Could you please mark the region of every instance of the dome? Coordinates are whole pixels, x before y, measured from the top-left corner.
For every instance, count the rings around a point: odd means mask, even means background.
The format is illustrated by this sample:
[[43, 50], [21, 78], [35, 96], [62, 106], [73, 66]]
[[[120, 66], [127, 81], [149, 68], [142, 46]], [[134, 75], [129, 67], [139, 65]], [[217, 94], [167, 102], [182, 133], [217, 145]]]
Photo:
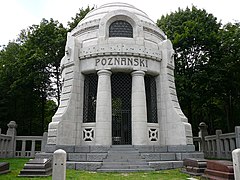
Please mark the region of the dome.
[[107, 14], [112, 11], [119, 10], [125, 10], [130, 12], [134, 14], [142, 21], [150, 23], [154, 25], [156, 24], [150, 19], [146, 13], [141, 10], [138, 9], [132, 5], [125, 3], [120, 2], [116, 2], [114, 3], [108, 3], [103, 5], [98, 8], [95, 9], [89, 12], [86, 16], [82, 21], [80, 21], [78, 25], [84, 24], [84, 23], [92, 21], [99, 19], [101, 19]]
[[89, 12], [82, 21], [79, 22], [78, 26], [71, 31], [71, 36], [75, 38], [77, 43], [78, 40], [80, 48], [79, 54], [81, 59], [96, 56], [100, 53], [104, 54], [121, 53], [135, 54], [134, 53], [140, 54], [145, 57], [152, 57], [158, 60], [161, 59], [159, 51], [159, 45], [162, 41], [166, 40], [166, 36], [162, 31], [147, 15], [147, 14], [131, 5], [126, 3], [111, 3], [105, 4]]

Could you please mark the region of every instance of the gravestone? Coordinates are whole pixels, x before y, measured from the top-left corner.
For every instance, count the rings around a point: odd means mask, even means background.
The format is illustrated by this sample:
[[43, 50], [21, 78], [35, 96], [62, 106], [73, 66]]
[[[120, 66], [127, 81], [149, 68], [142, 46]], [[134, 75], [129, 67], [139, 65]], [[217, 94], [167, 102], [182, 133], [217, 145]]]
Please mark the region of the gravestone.
[[234, 149], [236, 150], [232, 151], [233, 164], [234, 170], [234, 176], [236, 180], [240, 179], [240, 149]]
[[191, 158], [186, 158], [185, 160], [184, 158], [183, 164], [185, 167], [186, 168], [182, 171], [184, 172], [192, 175], [199, 176], [203, 174], [205, 169], [206, 169], [207, 165], [207, 163], [205, 159]]
[[60, 149], [59, 149], [55, 151], [53, 155], [53, 169], [52, 180], [65, 180], [66, 178], [66, 152], [64, 150]]
[[203, 177], [211, 179], [231, 180], [234, 180], [234, 178], [233, 163], [231, 161], [219, 160], [208, 160], [207, 163], [207, 168], [205, 170]]
[[25, 176], [29, 177], [42, 176], [50, 176], [52, 173], [52, 163], [51, 159], [31, 159], [23, 166], [25, 167], [21, 170], [19, 175], [17, 176]]
[[7, 162], [0, 162], [0, 174], [4, 174], [9, 172], [10, 171], [9, 168], [9, 163]]

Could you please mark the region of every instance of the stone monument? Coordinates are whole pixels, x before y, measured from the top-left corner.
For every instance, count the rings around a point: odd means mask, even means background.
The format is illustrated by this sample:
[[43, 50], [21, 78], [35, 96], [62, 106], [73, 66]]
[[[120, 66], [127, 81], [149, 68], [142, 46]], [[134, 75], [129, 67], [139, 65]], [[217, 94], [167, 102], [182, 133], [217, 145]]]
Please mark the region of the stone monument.
[[193, 148], [192, 129], [186, 117], [182, 112], [178, 101], [174, 79], [174, 51], [171, 43], [162, 30], [158, 28], [154, 22], [142, 11], [129, 4], [123, 3], [110, 3], [101, 6], [89, 12], [83, 20], [67, 35], [66, 52], [61, 61], [62, 86], [61, 101], [57, 111], [53, 117], [48, 129], [48, 136], [46, 152], [53, 152], [59, 148], [63, 149], [67, 152], [74, 152], [78, 149], [89, 148], [95, 149], [95, 152], [104, 150], [102, 149], [116, 145], [130, 145], [141, 148], [150, 149], [153, 147], [174, 147], [175, 150], [180, 149], [185, 151]]

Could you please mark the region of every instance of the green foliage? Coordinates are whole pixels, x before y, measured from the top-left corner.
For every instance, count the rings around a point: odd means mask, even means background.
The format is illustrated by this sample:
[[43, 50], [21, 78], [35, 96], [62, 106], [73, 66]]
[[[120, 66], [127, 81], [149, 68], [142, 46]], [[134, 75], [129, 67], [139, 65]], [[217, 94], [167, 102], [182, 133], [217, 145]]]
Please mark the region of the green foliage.
[[[60, 102], [61, 85], [60, 78], [60, 62], [65, 53], [65, 47], [68, 29], [64, 27], [58, 21], [42, 19], [39, 25], [33, 25], [28, 28], [21, 31], [16, 42], [11, 42], [0, 51], [0, 126], [3, 132], [6, 132], [9, 121], [14, 120], [18, 125], [17, 131], [19, 135], [42, 135], [43, 131], [47, 131], [47, 126], [55, 112]], [[85, 15], [92, 9], [88, 8], [80, 10], [68, 25], [72, 28], [77, 25], [79, 21], [85, 17]], [[57, 100], [57, 106], [55, 103], [53, 100]]]
[[60, 97], [60, 59], [64, 56], [65, 50], [66, 36], [67, 32], [65, 28], [59, 22], [52, 19], [49, 21], [43, 19], [39, 25], [34, 25], [29, 28], [28, 33], [28, 38], [24, 45], [27, 51], [28, 63], [32, 63], [29, 65], [34, 68], [30, 76], [34, 77], [36, 83], [40, 84], [39, 91], [41, 88], [41, 93], [43, 97], [56, 97], [59, 105]]
[[[18, 129], [19, 134], [30, 134], [41, 135], [43, 131], [47, 126], [45, 122], [46, 104], [48, 98], [59, 97], [60, 99], [60, 83], [59, 79], [60, 71], [60, 61], [64, 54], [67, 30], [63, 26], [56, 21], [51, 20], [49, 21], [43, 19], [39, 25], [34, 25], [23, 31], [17, 43], [13, 42], [8, 44], [1, 52], [0, 57], [1, 68], [0, 72], [1, 76], [0, 82], [1, 94], [0, 116], [3, 121], [1, 121], [1, 127], [6, 127], [6, 124], [11, 120], [15, 120], [19, 126]], [[40, 125], [41, 128], [33, 128]], [[54, 112], [55, 108], [50, 111]], [[22, 36], [24, 39], [20, 40]]]
[[221, 30], [221, 25], [212, 14], [208, 14], [205, 10], [197, 9], [194, 5], [191, 9], [187, 8], [185, 10], [179, 9], [175, 12], [165, 16], [163, 16], [157, 21], [157, 25], [164, 31], [172, 42], [176, 52], [175, 57], [175, 68], [177, 93], [178, 93], [180, 104], [183, 110], [193, 127], [195, 134], [198, 132], [198, 125], [201, 121], [205, 121], [209, 126], [210, 132], [213, 133], [215, 129], [223, 129], [223, 131], [233, 131], [234, 126], [239, 124], [239, 103], [239, 67], [239, 38], [239, 24], [231, 25], [232, 24], [225, 25]]
[[94, 7], [91, 7], [90, 9], [89, 5], [86, 9], [81, 8], [81, 10], [80, 8], [78, 14], [77, 12], [74, 18], [72, 16], [71, 20], [73, 21], [69, 21], [68, 24], [69, 28], [68, 31], [72, 31], [78, 24], [86, 15], [88, 12], [94, 9]]
[[233, 24], [229, 23], [225, 25], [221, 29], [219, 33], [219, 40], [220, 44], [218, 53], [218, 57], [211, 64], [211, 71], [214, 67], [214, 73], [212, 73], [211, 81], [214, 91], [211, 93], [214, 94], [215, 102], [217, 106], [224, 114], [224, 115], [218, 118], [218, 123], [222, 125], [221, 128], [225, 131], [233, 131], [235, 126], [240, 124], [240, 67], [240, 24], [238, 23]]

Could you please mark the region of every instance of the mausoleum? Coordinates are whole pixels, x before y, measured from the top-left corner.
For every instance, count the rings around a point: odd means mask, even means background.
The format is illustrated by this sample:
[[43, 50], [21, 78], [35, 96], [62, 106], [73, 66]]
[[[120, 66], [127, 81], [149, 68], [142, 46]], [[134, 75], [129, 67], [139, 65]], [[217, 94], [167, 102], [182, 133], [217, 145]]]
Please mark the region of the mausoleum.
[[167, 38], [163, 31], [157, 27], [155, 23], [142, 11], [131, 5], [124, 3], [110, 3], [101, 6], [89, 12], [83, 20], [68, 34], [66, 46], [66, 52], [61, 62], [62, 85], [61, 102], [48, 128], [48, 135], [46, 151], [50, 151], [59, 147], [75, 148], [88, 147], [92, 148], [97, 147], [111, 147], [115, 145], [130, 145], [134, 147], [174, 147], [186, 151], [190, 149], [193, 151], [192, 129], [186, 117], [182, 112], [178, 101], [174, 79], [174, 51], [171, 42]]

